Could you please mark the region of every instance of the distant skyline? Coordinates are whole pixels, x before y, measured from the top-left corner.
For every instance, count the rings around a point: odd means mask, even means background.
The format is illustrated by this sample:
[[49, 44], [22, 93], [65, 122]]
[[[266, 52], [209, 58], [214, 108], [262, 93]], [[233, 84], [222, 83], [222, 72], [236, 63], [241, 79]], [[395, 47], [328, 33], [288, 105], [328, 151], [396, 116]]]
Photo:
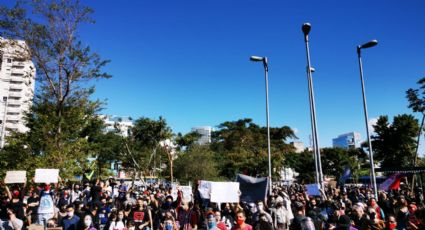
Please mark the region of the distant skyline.
[[280, 1], [228, 0], [205, 1], [84, 1], [95, 10], [94, 17], [96, 24], [83, 26], [80, 32], [81, 38], [103, 57], [112, 61], [105, 69], [113, 78], [96, 82], [96, 92], [92, 98], [108, 100], [103, 114], [130, 116], [136, 119], [143, 116], [156, 119], [160, 116], [164, 117], [174, 132], [188, 133], [195, 126], [216, 126], [223, 122], [251, 117], [255, 123], [265, 126], [265, 91], [262, 64], [248, 61], [251, 55], [265, 56], [269, 57], [270, 119], [272, 127], [286, 125], [296, 130], [300, 141], [309, 147], [310, 124], [307, 85], [305, 69], [306, 63], [305, 50], [301, 26], [305, 21], [312, 24], [310, 38], [312, 65], [316, 70], [313, 76], [316, 101], [319, 139], [321, 147], [332, 147], [332, 139], [341, 134], [353, 131], [361, 132], [362, 141], [366, 139], [359, 74], [356, 52], [356, 46], [375, 38], [380, 44], [363, 52], [365, 84], [370, 119], [375, 119], [381, 115], [388, 115], [391, 120], [394, 115], [405, 113], [412, 114], [404, 93], [408, 88], [417, 87], [416, 81], [425, 76], [425, 53], [424, 42], [425, 2], [420, 0], [406, 1]]

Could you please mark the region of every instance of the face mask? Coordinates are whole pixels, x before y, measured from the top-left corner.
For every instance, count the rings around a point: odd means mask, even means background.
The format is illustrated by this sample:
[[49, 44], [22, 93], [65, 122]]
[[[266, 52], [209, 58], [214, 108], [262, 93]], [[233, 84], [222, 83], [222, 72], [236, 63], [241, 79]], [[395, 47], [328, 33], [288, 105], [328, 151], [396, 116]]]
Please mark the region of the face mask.
[[263, 210], [264, 206], [261, 204], [259, 204], [258, 207], [259, 210]]
[[135, 227], [129, 227], [128, 230], [135, 230]]
[[166, 226], [166, 230], [172, 230], [172, 226], [169, 222]]
[[208, 227], [211, 228], [215, 227], [216, 225], [216, 223], [214, 222], [208, 222]]
[[244, 220], [240, 219], [239, 220], [238, 218], [237, 223], [240, 227], [244, 222]]
[[69, 217], [73, 217], [74, 213], [75, 212], [67, 212], [67, 216]]
[[389, 229], [392, 230], [394, 230], [396, 227], [396, 223], [390, 223], [389, 225]]
[[375, 201], [371, 201], [370, 203], [373, 208], [376, 204], [376, 202]]
[[90, 220], [84, 220], [84, 223], [86, 227], [92, 226], [91, 225], [92, 221]]

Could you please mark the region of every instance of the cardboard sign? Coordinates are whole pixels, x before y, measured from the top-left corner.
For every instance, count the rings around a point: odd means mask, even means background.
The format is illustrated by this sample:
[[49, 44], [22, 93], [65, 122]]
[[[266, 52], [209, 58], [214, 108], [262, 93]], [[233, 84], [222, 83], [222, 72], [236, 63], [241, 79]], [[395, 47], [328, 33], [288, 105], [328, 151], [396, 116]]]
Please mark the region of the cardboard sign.
[[7, 171], [5, 179], [5, 183], [7, 184], [20, 183], [26, 183], [27, 178], [26, 177], [26, 171]]
[[201, 180], [199, 185], [198, 190], [200, 193], [201, 198], [206, 199], [210, 199], [211, 189], [211, 183], [213, 182]]
[[222, 203], [239, 203], [239, 194], [240, 196], [239, 183], [237, 182], [211, 182], [211, 202]]
[[309, 184], [305, 185], [307, 192], [308, 195], [315, 196], [319, 196], [321, 195], [318, 184]]
[[187, 202], [191, 202], [192, 200], [192, 187], [190, 186], [181, 186], [181, 189], [183, 193], [183, 201]]
[[59, 169], [36, 169], [35, 173], [35, 177], [34, 182], [37, 183], [58, 183], [59, 171]]
[[28, 226], [28, 230], [44, 230], [44, 226], [42, 225], [34, 224], [32, 224]]

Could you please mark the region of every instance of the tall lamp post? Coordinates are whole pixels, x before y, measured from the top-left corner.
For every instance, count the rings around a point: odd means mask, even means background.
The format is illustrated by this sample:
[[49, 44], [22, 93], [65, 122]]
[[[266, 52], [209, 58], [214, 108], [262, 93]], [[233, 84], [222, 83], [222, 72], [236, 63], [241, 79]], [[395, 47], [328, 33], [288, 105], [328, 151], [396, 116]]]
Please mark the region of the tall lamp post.
[[311, 125], [313, 140], [313, 148], [315, 161], [316, 177], [316, 183], [318, 183], [320, 189], [323, 189], [323, 176], [321, 160], [319, 143], [318, 136], [316, 116], [315, 101], [314, 94], [314, 90], [312, 78], [312, 72], [314, 72], [314, 68], [311, 67], [310, 55], [309, 42], [309, 33], [311, 29], [310, 23], [304, 23], [302, 26], [302, 31], [304, 34], [305, 45], [306, 49], [307, 63], [307, 73], [308, 87], [309, 95], [310, 111]]
[[250, 60], [256, 62], [262, 62], [264, 67], [265, 84], [266, 92], [266, 113], [267, 133], [267, 137], [268, 157], [268, 165], [270, 186], [269, 187], [269, 193], [271, 196], [272, 192], [272, 179], [271, 158], [271, 154], [270, 139], [270, 135], [269, 114], [269, 107], [268, 86], [268, 61], [267, 57], [252, 56], [251, 55]]
[[361, 45], [357, 46], [358, 62], [359, 62], [360, 76], [362, 91], [363, 102], [364, 112], [365, 121], [367, 137], [369, 150], [369, 157], [371, 174], [372, 184], [374, 192], [375, 199], [378, 199], [377, 193], [377, 189], [375, 171], [372, 146], [369, 129], [368, 122], [369, 121], [367, 107], [364, 82], [363, 74], [363, 70], [361, 54], [361, 50], [375, 46], [378, 44], [378, 40], [373, 40]]

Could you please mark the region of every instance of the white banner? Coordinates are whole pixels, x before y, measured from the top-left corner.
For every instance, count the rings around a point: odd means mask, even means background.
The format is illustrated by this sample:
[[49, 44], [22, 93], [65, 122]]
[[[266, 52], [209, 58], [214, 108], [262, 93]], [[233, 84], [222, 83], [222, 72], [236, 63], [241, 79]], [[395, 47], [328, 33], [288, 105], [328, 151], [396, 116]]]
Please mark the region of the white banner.
[[5, 179], [4, 179], [6, 184], [21, 183], [26, 183], [27, 178], [26, 177], [26, 171], [7, 171]]
[[213, 182], [201, 180], [199, 185], [198, 190], [200, 193], [201, 198], [206, 199], [210, 199], [211, 197], [211, 183]]
[[34, 182], [37, 183], [58, 183], [59, 171], [59, 169], [36, 169], [35, 173], [35, 177]]
[[240, 196], [239, 182], [211, 182], [211, 202], [222, 203], [239, 203], [239, 194]]

